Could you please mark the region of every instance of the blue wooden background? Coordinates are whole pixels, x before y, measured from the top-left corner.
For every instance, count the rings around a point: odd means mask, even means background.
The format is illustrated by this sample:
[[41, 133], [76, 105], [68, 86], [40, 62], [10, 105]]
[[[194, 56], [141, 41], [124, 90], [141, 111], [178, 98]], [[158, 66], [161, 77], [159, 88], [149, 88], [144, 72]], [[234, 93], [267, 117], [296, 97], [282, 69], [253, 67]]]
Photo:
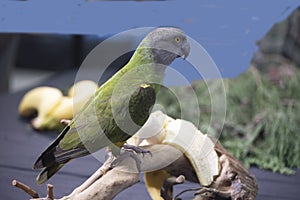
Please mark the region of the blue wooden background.
[[[269, 0], [261, 1], [257, 0], [247, 1], [232, 0], [228, 1], [204, 0], [181, 0], [159, 1], [95, 1], [73, 0], [31, 0], [27, 1], [0, 1], [0, 32], [27, 33], [50, 33], [73, 34], [94, 34], [102, 36], [108, 36], [134, 27], [176, 26], [180, 27], [191, 37], [200, 43], [207, 51], [218, 67], [223, 77], [235, 77], [247, 69], [253, 54], [257, 48], [254, 43], [262, 37], [270, 28], [274, 23], [280, 21], [285, 18], [299, 5], [299, 1], [295, 0], [275, 1]], [[191, 71], [187, 73], [190, 79], [199, 79], [198, 75]]]

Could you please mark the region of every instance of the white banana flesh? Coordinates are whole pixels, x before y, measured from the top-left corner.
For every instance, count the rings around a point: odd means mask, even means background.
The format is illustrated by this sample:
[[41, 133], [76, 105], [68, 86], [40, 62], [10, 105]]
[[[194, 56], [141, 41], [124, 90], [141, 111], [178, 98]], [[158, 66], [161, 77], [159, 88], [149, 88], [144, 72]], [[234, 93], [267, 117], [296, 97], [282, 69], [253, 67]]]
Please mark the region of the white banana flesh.
[[172, 145], [178, 148], [183, 151], [186, 157], [188, 158], [196, 172], [199, 181], [202, 186], [208, 186], [212, 183], [214, 176], [219, 175], [219, 161], [218, 156], [214, 149], [214, 144], [210, 138], [202, 133], [190, 122], [183, 120], [178, 119], [169, 123], [166, 127], [166, 136], [162, 143]]

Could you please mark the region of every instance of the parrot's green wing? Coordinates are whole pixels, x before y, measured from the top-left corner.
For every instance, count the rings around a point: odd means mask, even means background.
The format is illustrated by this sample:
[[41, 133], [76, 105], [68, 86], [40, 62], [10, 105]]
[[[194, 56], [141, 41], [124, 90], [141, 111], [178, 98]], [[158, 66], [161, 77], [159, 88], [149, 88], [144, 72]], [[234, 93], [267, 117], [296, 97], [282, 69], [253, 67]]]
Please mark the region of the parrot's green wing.
[[[119, 143], [123, 144], [131, 135], [124, 132], [120, 127], [125, 125], [123, 124], [117, 124], [114, 119], [111, 123], [106, 123], [111, 116], [107, 115], [99, 119], [99, 112], [91, 111], [95, 105], [94, 99], [90, 99], [89, 103], [69, 125], [62, 132], [58, 137], [41, 155], [37, 160], [34, 166], [35, 169], [40, 168], [44, 168], [37, 178], [37, 182], [40, 184], [46, 181], [62, 167], [66, 163], [72, 159], [92, 153], [106, 146]], [[154, 88], [148, 84], [142, 84], [131, 96], [129, 100], [128, 113], [130, 115], [130, 119], [134, 124], [136, 126], [130, 127], [127, 123], [125, 129], [131, 129], [133, 135], [142, 125], [143, 125], [148, 118], [155, 101], [156, 94]], [[106, 127], [101, 127], [101, 123], [106, 124]], [[97, 114], [92, 114], [93, 112]]]

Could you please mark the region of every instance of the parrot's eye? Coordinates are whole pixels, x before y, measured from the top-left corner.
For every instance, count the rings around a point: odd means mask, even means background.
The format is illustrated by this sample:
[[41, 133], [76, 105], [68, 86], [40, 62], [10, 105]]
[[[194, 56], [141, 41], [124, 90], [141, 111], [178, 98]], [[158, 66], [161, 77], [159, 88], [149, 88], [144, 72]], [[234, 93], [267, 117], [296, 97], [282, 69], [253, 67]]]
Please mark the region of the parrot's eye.
[[180, 38], [179, 37], [175, 37], [175, 41], [176, 43], [180, 43]]

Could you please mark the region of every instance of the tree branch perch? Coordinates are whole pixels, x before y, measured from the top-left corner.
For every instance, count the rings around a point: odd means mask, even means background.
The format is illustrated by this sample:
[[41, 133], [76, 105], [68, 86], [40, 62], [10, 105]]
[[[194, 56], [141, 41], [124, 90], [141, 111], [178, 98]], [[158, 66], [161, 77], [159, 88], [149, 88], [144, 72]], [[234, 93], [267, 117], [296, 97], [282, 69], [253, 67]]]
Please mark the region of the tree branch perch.
[[[72, 193], [57, 200], [80, 200], [84, 199], [95, 200], [101, 200], [112, 199], [122, 191], [139, 182], [139, 171], [135, 159], [129, 156], [122, 160], [118, 165], [111, 169], [110, 167], [115, 158], [111, 154], [104, 164], [89, 178], [81, 185], [74, 189]], [[221, 169], [219, 175], [215, 177], [213, 183], [208, 187], [203, 187], [195, 193], [195, 199], [200, 200], [207, 200], [211, 198], [222, 200], [223, 199], [230, 198], [234, 200], [239, 198], [248, 199], [255, 199], [257, 191], [257, 184], [255, 178], [241, 165], [237, 159], [232, 156], [218, 143], [216, 143], [215, 149], [219, 157]], [[198, 182], [195, 172], [189, 161], [180, 150], [170, 145], [156, 144], [155, 145], [143, 146], [144, 149], [151, 151], [152, 155], [137, 155], [141, 162], [140, 165], [142, 171], [151, 171], [161, 169], [161, 166], [165, 166], [164, 168], [167, 172], [176, 177], [185, 177], [185, 179], [169, 179], [173, 182], [167, 186], [170, 190], [174, 184], [182, 183], [186, 179], [193, 182]], [[32, 198], [41, 200], [46, 198], [38, 198], [38, 195], [32, 190], [33, 192], [27, 192], [28, 190], [24, 190], [24, 191], [31, 194]], [[28, 186], [24, 187], [18, 182], [14, 184], [21, 188], [29, 188]], [[53, 193], [51, 194], [48, 187], [48, 199], [53, 198]]]

